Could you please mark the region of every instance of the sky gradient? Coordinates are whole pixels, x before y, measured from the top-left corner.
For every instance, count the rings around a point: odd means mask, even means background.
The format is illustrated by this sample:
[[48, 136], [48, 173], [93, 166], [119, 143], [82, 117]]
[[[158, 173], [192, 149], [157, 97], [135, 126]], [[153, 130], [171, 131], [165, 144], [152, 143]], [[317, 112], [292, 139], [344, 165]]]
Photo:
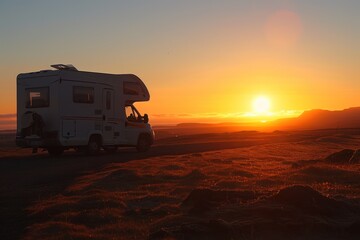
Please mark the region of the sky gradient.
[[271, 113], [276, 117], [296, 115], [307, 109], [341, 109], [360, 105], [360, 49], [358, 45], [360, 41], [360, 1], [309, 0], [217, 1], [206, 0], [184, 1], [159, 0], [145, 1], [95, 1], [89, 0], [65, 1], [8, 1], [0, 0], [0, 122], [5, 121], [16, 112], [16, 77], [18, 73], [48, 69], [51, 63], [71, 63], [81, 70], [114, 73], [133, 73], [141, 77], [150, 90], [151, 98], [150, 102], [139, 104], [140, 112], [146, 112], [158, 123], [190, 121], [206, 121], [221, 122], [240, 119], [252, 112], [252, 103], [257, 96], [267, 96], [271, 102]]

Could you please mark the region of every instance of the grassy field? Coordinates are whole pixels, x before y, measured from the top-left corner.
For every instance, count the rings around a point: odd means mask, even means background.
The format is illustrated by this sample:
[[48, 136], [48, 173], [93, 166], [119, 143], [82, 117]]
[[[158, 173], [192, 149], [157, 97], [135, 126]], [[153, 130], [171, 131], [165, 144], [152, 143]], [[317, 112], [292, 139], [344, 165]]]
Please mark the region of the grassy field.
[[28, 150], [19, 150], [10, 144], [2, 145], [1, 172], [1, 193], [2, 239], [22, 238], [27, 239], [353, 239], [360, 235], [360, 165], [357, 151], [342, 151], [348, 149], [356, 150], [359, 146], [360, 135], [351, 130], [332, 130], [264, 133], [254, 132], [220, 133], [192, 135], [163, 138], [146, 154], [139, 154], [128, 148], [111, 155], [103, 153], [96, 156], [81, 155], [71, 151], [59, 158], [50, 158], [44, 153], [31, 155]]

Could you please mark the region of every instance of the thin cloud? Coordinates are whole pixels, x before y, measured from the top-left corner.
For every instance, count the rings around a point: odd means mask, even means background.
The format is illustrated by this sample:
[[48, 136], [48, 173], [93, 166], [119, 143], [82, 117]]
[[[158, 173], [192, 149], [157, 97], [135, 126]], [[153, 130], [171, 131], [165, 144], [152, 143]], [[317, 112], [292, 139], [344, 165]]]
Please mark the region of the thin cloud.
[[0, 114], [0, 120], [3, 119], [11, 119], [16, 118], [16, 114], [14, 113], [12, 114]]
[[14, 120], [0, 120], [0, 125], [9, 125], [14, 124], [17, 122]]
[[14, 114], [0, 114], [0, 130], [4, 130], [15, 129], [16, 127], [16, 114], [12, 113]]

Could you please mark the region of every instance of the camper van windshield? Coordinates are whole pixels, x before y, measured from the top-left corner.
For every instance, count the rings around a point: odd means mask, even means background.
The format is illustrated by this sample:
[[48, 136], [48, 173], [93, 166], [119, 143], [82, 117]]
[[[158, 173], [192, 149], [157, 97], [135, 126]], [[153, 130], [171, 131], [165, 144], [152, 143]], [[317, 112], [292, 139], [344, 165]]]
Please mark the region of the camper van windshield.
[[37, 108], [48, 107], [49, 105], [49, 88], [47, 87], [43, 87], [39, 88], [29, 88], [25, 89], [26, 101], [26, 108]]
[[142, 121], [142, 117], [140, 113], [138, 111], [133, 105], [128, 105], [130, 106], [126, 106], [125, 109], [126, 117], [128, 121]]

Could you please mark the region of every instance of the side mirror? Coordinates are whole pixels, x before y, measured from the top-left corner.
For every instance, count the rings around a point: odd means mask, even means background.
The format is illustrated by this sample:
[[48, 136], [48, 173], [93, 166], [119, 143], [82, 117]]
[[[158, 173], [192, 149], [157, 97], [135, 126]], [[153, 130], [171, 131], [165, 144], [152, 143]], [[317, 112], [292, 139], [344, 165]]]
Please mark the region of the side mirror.
[[149, 121], [149, 119], [148, 114], [144, 114], [143, 120], [144, 118], [144, 123], [148, 123]]

